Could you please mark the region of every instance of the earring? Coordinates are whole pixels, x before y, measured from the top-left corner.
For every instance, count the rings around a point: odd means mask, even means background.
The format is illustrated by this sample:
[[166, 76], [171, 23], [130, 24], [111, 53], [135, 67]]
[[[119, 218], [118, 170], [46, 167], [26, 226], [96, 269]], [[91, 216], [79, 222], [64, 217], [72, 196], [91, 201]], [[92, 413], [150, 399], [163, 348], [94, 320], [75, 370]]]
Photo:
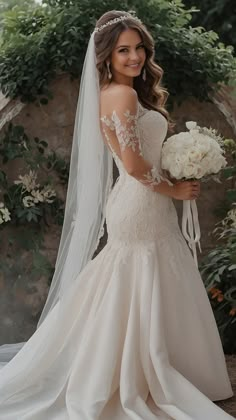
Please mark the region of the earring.
[[110, 63], [107, 63], [108, 78], [110, 80], [112, 78], [112, 74], [110, 70]]
[[144, 66], [143, 70], [142, 77], [145, 82], [146, 80], [146, 69]]

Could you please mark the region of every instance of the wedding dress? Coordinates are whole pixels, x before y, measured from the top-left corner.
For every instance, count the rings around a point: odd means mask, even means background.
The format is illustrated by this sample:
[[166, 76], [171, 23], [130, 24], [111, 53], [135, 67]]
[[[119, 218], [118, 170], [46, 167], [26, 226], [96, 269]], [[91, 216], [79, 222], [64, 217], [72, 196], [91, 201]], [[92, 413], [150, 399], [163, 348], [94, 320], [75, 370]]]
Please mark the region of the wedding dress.
[[[230, 398], [233, 394], [226, 367], [221, 341], [206, 290], [188, 247], [179, 229], [176, 211], [171, 198], [155, 192], [128, 174], [110, 142], [110, 149], [119, 171], [119, 177], [110, 194], [106, 205], [107, 243], [100, 253], [84, 267], [64, 297], [63, 306], [59, 300], [39, 328], [13, 359], [0, 372], [0, 420], [160, 420], [225, 420], [233, 418], [218, 407], [213, 401]], [[122, 121], [114, 110], [112, 117], [102, 116], [101, 122], [108, 145], [112, 132], [116, 131], [121, 147], [132, 147], [138, 132], [142, 155], [156, 167], [160, 167], [161, 148], [167, 132], [166, 118], [159, 112], [145, 109], [139, 102], [137, 118], [132, 118], [128, 111]]]

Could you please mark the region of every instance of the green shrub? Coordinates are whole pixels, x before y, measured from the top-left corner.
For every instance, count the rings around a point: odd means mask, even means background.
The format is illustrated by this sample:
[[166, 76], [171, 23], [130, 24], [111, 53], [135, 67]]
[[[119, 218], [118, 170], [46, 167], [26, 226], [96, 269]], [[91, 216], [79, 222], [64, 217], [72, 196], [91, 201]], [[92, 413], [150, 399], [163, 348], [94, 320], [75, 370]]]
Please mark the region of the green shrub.
[[[54, 222], [62, 223], [63, 217], [62, 201], [58, 198], [53, 186], [53, 178], [57, 175], [62, 183], [67, 182], [69, 169], [68, 164], [53, 151], [46, 151], [48, 146], [47, 142], [38, 138], [30, 139], [25, 132], [23, 126], [14, 126], [11, 122], [0, 139], [0, 157], [1, 163], [0, 178], [1, 198], [11, 215], [11, 220], [15, 225], [33, 221], [37, 224], [42, 218], [47, 224], [47, 217], [53, 217]], [[21, 169], [18, 168], [19, 173], [17, 179], [12, 180], [3, 169], [8, 162], [22, 159]], [[37, 180], [39, 174], [40, 176], [40, 182]]]
[[199, 10], [199, 12], [194, 14], [193, 19], [193, 25], [199, 25], [203, 26], [208, 30], [215, 30], [219, 34], [220, 38], [223, 42], [227, 44], [232, 45], [236, 48], [236, 33], [235, 29], [236, 23], [236, 5], [235, 0], [184, 0], [185, 5], [188, 7], [196, 6]]
[[[44, 236], [52, 224], [62, 225], [64, 214], [64, 204], [53, 185], [57, 183], [66, 184], [68, 179], [69, 164], [54, 151], [48, 149], [47, 142], [38, 138], [30, 139], [22, 126], [10, 123], [0, 137], [0, 160], [1, 164], [0, 177], [0, 228], [1, 234], [0, 247], [1, 251], [0, 266], [1, 273], [14, 288], [18, 282], [28, 279], [35, 281], [45, 275], [50, 283], [54, 269], [49, 260], [45, 249]], [[13, 177], [8, 167], [8, 163], [15, 163], [19, 172]], [[29, 254], [25, 263], [25, 253]]]
[[[13, 98], [19, 97], [24, 101], [34, 101], [39, 97], [45, 102], [45, 98], [51, 97], [47, 85], [58, 73], [65, 72], [70, 74], [72, 78], [76, 78], [80, 75], [89, 37], [94, 27], [97, 18], [106, 11], [117, 8], [117, 0], [104, 0], [99, 3], [95, 0], [67, 1], [51, 0], [36, 8], [21, 12], [14, 9], [8, 12], [5, 19], [0, 61], [0, 86], [4, 94]], [[190, 23], [193, 10], [186, 10], [181, 1], [177, 0], [170, 2], [166, 0], [120, 0], [119, 10], [135, 10], [151, 32], [156, 42], [156, 61], [163, 67], [165, 74], [163, 82], [170, 92], [170, 103], [177, 97], [179, 101], [189, 96], [194, 96], [202, 100], [207, 100], [209, 92], [217, 88], [218, 81], [228, 83], [236, 67], [235, 60], [232, 54], [232, 47], [226, 47], [218, 41], [218, 35], [212, 31], [207, 32], [200, 28], [191, 28]]]
[[233, 207], [226, 217], [220, 224], [220, 226], [214, 231], [219, 233], [219, 238], [224, 240], [223, 244], [219, 245], [203, 259], [200, 269], [204, 282], [214, 313], [221, 337], [225, 353], [236, 353], [236, 343], [235, 339], [236, 335], [236, 208]]

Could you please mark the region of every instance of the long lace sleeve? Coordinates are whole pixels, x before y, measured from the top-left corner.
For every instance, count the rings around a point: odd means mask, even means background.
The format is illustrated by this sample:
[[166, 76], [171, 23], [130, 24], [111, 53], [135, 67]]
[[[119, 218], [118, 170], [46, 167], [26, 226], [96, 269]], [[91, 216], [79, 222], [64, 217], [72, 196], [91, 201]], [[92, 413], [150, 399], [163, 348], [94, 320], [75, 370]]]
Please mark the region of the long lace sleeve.
[[146, 186], [154, 190], [156, 185], [157, 185], [162, 181], [166, 181], [172, 185], [161, 173], [159, 168], [144, 159], [141, 145], [139, 129], [137, 121], [138, 119], [138, 110], [135, 112], [129, 109], [123, 110], [116, 109], [111, 113], [111, 118], [103, 117], [102, 121], [108, 126], [110, 130], [114, 131], [120, 147], [120, 153], [124, 166], [128, 173]]

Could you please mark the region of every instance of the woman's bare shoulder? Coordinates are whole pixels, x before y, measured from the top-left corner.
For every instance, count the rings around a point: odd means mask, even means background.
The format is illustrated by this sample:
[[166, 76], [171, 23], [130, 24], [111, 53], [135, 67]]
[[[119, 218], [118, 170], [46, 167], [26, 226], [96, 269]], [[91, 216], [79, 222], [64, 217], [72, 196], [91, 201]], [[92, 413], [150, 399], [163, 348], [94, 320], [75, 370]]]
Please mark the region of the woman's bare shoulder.
[[117, 108], [117, 106], [127, 106], [134, 104], [138, 101], [137, 92], [132, 87], [125, 85], [119, 84], [111, 86], [110, 86], [106, 88], [101, 90], [100, 95], [101, 114], [105, 114], [110, 113], [112, 109]]

